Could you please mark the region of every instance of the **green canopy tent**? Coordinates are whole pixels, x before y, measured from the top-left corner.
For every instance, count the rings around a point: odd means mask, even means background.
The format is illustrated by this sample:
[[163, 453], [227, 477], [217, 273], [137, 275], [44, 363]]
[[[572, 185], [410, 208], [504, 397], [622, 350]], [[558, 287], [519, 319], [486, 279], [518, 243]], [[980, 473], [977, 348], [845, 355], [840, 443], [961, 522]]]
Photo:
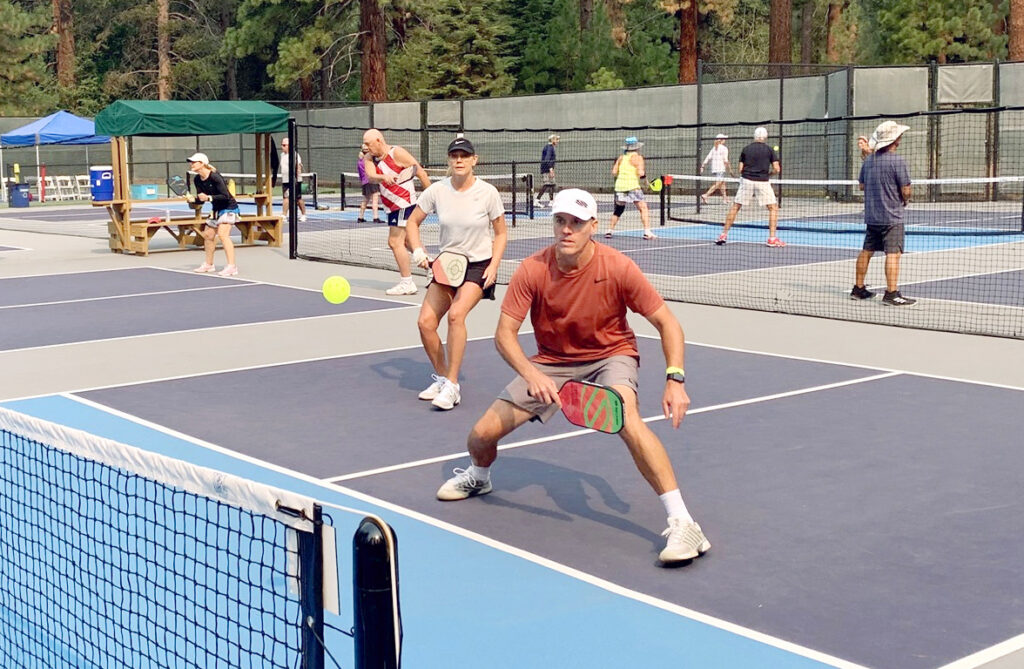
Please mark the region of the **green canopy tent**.
[[[256, 158], [257, 192], [254, 196], [257, 209], [256, 218], [273, 219], [271, 208], [271, 171], [270, 167], [271, 133], [288, 132], [289, 111], [261, 101], [183, 101], [121, 100], [111, 104], [95, 117], [96, 132], [110, 136], [114, 185], [113, 200], [96, 204], [106, 206], [111, 215], [110, 246], [113, 251], [148, 252], [148, 242], [132, 232], [130, 179], [128, 165], [127, 138], [134, 136], [195, 136], [252, 133], [256, 134]], [[279, 234], [268, 240], [275, 245], [280, 245]]]

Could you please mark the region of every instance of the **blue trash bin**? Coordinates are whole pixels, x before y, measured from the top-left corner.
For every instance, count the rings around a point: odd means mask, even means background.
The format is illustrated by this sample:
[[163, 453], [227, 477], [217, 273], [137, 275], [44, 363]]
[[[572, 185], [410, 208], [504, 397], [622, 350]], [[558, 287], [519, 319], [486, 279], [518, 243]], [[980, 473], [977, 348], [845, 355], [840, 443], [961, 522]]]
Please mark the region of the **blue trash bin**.
[[90, 183], [91, 199], [94, 201], [108, 201], [113, 200], [113, 193], [114, 189], [113, 178], [113, 170], [112, 166], [94, 166], [90, 168]]
[[15, 183], [10, 186], [9, 201], [9, 207], [16, 207], [18, 208], [29, 207], [30, 197], [30, 186], [26, 183]]

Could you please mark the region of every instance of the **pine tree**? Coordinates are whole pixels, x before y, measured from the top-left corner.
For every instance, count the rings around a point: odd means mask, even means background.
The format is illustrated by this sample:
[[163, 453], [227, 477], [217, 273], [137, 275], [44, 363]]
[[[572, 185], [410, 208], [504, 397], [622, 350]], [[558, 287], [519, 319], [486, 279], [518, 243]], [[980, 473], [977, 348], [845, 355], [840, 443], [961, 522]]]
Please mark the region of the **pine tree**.
[[988, 60], [1005, 57], [1007, 37], [996, 33], [994, 27], [1005, 11], [992, 3], [969, 0], [871, 0], [869, 4], [875, 11], [865, 12], [874, 21], [873, 32], [875, 38], [870, 48], [871, 60], [881, 63], [924, 63], [933, 60], [941, 64], [979, 60]]
[[47, 53], [56, 44], [55, 36], [47, 32], [52, 18], [46, 5], [33, 10], [26, 10], [8, 0], [0, 0], [0, 25], [5, 26], [0, 33], [0, 113], [7, 115], [49, 113], [56, 99], [53, 77], [47, 70], [45, 58]]

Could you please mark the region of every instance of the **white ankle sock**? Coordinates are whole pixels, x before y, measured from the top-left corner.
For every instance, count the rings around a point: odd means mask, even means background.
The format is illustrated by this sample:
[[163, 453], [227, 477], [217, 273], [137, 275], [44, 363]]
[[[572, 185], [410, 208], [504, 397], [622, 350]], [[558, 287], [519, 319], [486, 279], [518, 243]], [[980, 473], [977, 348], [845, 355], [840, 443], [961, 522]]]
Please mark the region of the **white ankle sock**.
[[663, 503], [667, 517], [675, 517], [682, 518], [687, 521], [694, 521], [689, 513], [681, 494], [681, 490], [677, 489], [667, 492], [658, 497]]
[[476, 481], [485, 482], [489, 480], [489, 467], [481, 467], [471, 464], [467, 471]]

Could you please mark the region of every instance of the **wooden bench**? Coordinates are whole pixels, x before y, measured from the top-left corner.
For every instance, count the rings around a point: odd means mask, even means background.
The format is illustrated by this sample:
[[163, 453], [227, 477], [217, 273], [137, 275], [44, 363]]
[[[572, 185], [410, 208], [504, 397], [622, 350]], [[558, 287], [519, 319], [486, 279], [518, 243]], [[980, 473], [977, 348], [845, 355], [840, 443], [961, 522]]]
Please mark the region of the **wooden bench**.
[[[124, 201], [113, 200], [105, 202], [94, 202], [94, 206], [106, 206], [111, 215], [108, 230], [110, 234], [110, 249], [115, 252], [148, 255], [150, 251], [150, 241], [161, 229], [166, 231], [178, 242], [175, 247], [168, 249], [152, 249], [156, 251], [192, 249], [204, 246], [202, 231], [208, 220], [197, 211], [192, 216], [181, 216], [161, 217], [157, 220], [141, 219], [119, 221], [119, 212], [123, 210]], [[241, 232], [241, 241], [235, 245], [248, 246], [263, 242], [270, 246], [281, 246], [283, 239], [282, 216], [276, 215], [245, 214], [233, 224]], [[180, 197], [173, 200], [147, 200], [140, 203], [149, 206], [162, 201], [181, 202]]]

